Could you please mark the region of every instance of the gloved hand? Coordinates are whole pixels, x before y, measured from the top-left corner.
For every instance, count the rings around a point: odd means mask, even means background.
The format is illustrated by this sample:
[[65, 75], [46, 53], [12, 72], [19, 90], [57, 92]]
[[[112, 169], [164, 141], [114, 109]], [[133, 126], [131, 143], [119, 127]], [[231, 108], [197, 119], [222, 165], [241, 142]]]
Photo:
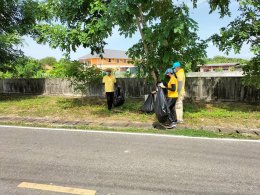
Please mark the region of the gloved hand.
[[165, 87], [162, 82], [158, 84], [158, 87], [165, 88]]

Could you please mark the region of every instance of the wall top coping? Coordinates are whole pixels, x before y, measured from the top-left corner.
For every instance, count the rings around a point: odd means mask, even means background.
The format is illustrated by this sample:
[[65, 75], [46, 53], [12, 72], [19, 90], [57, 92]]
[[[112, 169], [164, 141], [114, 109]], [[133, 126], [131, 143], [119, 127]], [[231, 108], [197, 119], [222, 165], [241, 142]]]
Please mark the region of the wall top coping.
[[233, 71], [231, 72], [190, 72], [185, 75], [188, 77], [244, 77], [243, 72], [241, 71]]

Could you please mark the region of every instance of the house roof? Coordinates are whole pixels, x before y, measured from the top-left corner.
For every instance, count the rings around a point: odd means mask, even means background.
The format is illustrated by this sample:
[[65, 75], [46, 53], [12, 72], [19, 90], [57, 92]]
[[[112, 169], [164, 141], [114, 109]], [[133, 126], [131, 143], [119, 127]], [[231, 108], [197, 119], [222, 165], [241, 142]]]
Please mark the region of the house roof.
[[[105, 49], [104, 48], [103, 58], [112, 58], [125, 59], [129, 59], [127, 55], [126, 56], [126, 51], [117, 50]], [[79, 58], [82, 59], [87, 59], [96, 58], [100, 58], [100, 55], [96, 53], [95, 52], [92, 56], [92, 54], [88, 54], [81, 57]]]
[[214, 67], [227, 66], [235, 66], [241, 64], [239, 63], [219, 63], [215, 64], [209, 64], [201, 65], [199, 66], [206, 67], [212, 67], [210, 66]]

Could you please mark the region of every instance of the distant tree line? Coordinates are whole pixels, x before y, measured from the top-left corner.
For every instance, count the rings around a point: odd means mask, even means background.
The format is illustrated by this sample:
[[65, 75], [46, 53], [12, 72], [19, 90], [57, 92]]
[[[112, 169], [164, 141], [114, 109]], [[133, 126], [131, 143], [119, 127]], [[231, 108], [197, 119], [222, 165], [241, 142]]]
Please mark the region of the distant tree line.
[[[83, 82], [83, 77], [86, 78], [89, 72], [89, 78], [86, 80], [91, 80], [91, 74], [94, 80], [96, 76], [100, 78], [103, 75], [101, 70], [97, 68], [88, 66], [88, 65], [80, 63], [77, 61], [71, 61], [64, 58], [60, 60], [56, 60], [56, 58], [52, 57], [46, 57], [39, 60], [24, 56], [14, 61], [5, 64], [0, 67], [0, 79], [9, 78], [68, 78], [72, 77], [76, 80]], [[217, 63], [234, 63], [236, 62], [242, 65], [248, 63], [248, 60], [240, 58], [231, 58], [223, 56], [214, 56], [216, 57], [204, 59], [204, 64]], [[186, 71], [189, 72], [193, 71], [186, 65]], [[142, 77], [138, 73], [137, 76]], [[124, 76], [127, 77], [127, 75]]]
[[239, 58], [233, 58], [221, 56], [216, 56], [212, 58], [208, 58], [205, 60], [205, 64], [210, 64], [225, 63], [238, 63], [242, 65], [244, 65], [248, 63], [249, 61], [250, 60]]
[[86, 64], [79, 63], [78, 61], [71, 61], [67, 59], [61, 59], [57, 61], [54, 57], [46, 57], [39, 60], [24, 56], [15, 60], [15, 61], [3, 64], [0, 68], [0, 79], [11, 78], [65, 78], [69, 79], [73, 78], [75, 80], [79, 80], [83, 81], [83, 78], [89, 81], [92, 79], [87, 77], [92, 75], [94, 80], [95, 77], [101, 78], [103, 73], [99, 68], [91, 67]]

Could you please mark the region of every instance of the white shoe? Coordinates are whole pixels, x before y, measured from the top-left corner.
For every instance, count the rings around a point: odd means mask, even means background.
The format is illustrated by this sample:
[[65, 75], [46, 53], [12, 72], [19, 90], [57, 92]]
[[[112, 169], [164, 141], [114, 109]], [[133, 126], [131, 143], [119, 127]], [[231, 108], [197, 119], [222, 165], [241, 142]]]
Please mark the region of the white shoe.
[[168, 126], [165, 128], [170, 129], [171, 129], [176, 127], [176, 123], [174, 122], [173, 122]]

